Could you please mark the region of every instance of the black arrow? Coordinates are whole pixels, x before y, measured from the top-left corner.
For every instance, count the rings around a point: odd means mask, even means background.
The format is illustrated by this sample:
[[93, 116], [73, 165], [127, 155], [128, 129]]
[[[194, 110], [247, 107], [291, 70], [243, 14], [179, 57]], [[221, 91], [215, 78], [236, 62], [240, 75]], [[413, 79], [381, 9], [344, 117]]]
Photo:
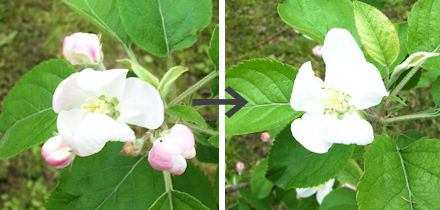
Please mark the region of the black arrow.
[[204, 105], [235, 105], [233, 108], [224, 114], [230, 118], [231, 117], [238, 111], [248, 103], [249, 102], [245, 99], [235, 91], [232, 88], [228, 87], [225, 91], [235, 98], [233, 99], [193, 99], [191, 103], [195, 106]]

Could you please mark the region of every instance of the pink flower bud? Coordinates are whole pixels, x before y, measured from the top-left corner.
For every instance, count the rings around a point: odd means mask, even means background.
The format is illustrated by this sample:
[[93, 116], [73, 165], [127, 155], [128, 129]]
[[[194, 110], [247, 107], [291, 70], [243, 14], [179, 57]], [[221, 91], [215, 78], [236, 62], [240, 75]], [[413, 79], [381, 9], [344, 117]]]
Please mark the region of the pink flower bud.
[[133, 143], [134, 142], [127, 142], [123, 147], [121, 153], [125, 156], [129, 156], [133, 157], [139, 154], [140, 152], [140, 148], [135, 146]]
[[356, 187], [353, 186], [349, 184], [343, 184], [343, 187], [345, 187], [353, 190], [356, 191]]
[[192, 132], [186, 125], [176, 124], [167, 135], [158, 139], [154, 141], [153, 146], [149, 153], [148, 159], [150, 164], [154, 169], [159, 170], [163, 170], [168, 171], [175, 175], [181, 175], [185, 170], [187, 165], [185, 159], [189, 159], [193, 158], [196, 154], [195, 147], [194, 149], [195, 140], [194, 136]]
[[61, 168], [65, 167], [71, 163], [74, 159], [75, 155], [69, 147], [63, 143], [61, 136], [57, 136], [50, 138], [43, 146], [41, 152], [43, 158], [45, 158], [46, 162], [56, 168]]
[[243, 162], [239, 161], [237, 162], [236, 163], [236, 169], [239, 174], [241, 174], [244, 169], [245, 166]]
[[294, 29], [293, 28], [294, 33], [299, 34], [300, 32], [298, 30]]
[[318, 45], [314, 47], [312, 51], [313, 56], [318, 57], [322, 57], [322, 49], [323, 49], [321, 45]]
[[269, 141], [271, 138], [269, 133], [267, 132], [262, 132], [260, 138], [263, 142]]
[[74, 65], [80, 65], [97, 64], [101, 62], [102, 54], [100, 40], [96, 34], [82, 33], [78, 32], [64, 38], [63, 45], [63, 55], [68, 61]]

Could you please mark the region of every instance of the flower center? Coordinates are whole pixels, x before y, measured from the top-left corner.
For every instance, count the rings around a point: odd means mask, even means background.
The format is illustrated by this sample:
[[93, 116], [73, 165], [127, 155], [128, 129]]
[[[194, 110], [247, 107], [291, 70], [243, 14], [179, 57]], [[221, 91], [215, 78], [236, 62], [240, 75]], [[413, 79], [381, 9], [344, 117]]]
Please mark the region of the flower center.
[[92, 113], [104, 114], [116, 120], [120, 115], [120, 113], [116, 108], [119, 103], [119, 101], [116, 97], [110, 98], [108, 98], [104, 95], [102, 95], [97, 99], [91, 97], [87, 98], [87, 102], [83, 104], [81, 106], [85, 111], [87, 113], [91, 112]]
[[322, 184], [316, 187], [316, 191], [320, 191], [324, 190], [324, 184]]
[[322, 104], [323, 102], [324, 108], [324, 115], [328, 114], [333, 115], [335, 115], [341, 121], [344, 117], [345, 113], [353, 114], [356, 109], [355, 105], [350, 105], [350, 101], [352, 97], [348, 94], [339, 90], [334, 88], [322, 87], [322, 88], [324, 92], [325, 96], [321, 101]]

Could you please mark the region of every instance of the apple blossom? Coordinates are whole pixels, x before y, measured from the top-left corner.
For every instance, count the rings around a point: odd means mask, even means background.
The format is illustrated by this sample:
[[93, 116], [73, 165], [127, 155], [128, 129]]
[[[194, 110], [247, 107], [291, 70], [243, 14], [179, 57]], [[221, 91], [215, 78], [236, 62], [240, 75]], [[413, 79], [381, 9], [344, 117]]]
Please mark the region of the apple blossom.
[[266, 131], [264, 132], [262, 132], [260, 136], [260, 139], [264, 142], [269, 141], [271, 137], [270, 138], [270, 134]]
[[156, 129], [163, 123], [164, 117], [164, 110], [163, 103], [157, 90], [149, 84], [137, 78], [125, 78], [128, 70], [122, 69], [118, 69], [103, 71], [97, 71], [90, 69], [86, 69], [81, 72], [73, 74], [66, 79], [62, 81], [56, 89], [53, 98], [53, 110], [58, 114], [57, 124], [58, 130], [64, 141], [78, 156], [88, 156], [100, 151], [108, 141], [118, 141], [127, 142], [135, 140], [135, 136], [134, 132], [127, 124], [135, 125], [151, 129]]
[[321, 204], [326, 195], [330, 193], [333, 189], [334, 188], [332, 188], [335, 181], [335, 179], [331, 179], [325, 183], [315, 187], [307, 188], [296, 188], [297, 196], [301, 198], [306, 198], [311, 196], [316, 193], [316, 198], [319, 204]]
[[322, 46], [320, 45], [318, 45], [314, 47], [312, 51], [313, 56], [318, 57], [322, 57]]
[[192, 132], [187, 126], [180, 124], [175, 124], [172, 128], [167, 134], [159, 138], [154, 141], [153, 146], [149, 153], [148, 159], [150, 164], [153, 168], [157, 170], [168, 171], [175, 175], [181, 175], [186, 169], [187, 165], [185, 159], [190, 159], [196, 156], [196, 152], [194, 147], [195, 141], [194, 136]]
[[41, 151], [42, 156], [46, 161], [49, 164], [56, 168], [61, 168], [65, 167], [71, 163], [74, 159], [75, 155], [69, 147], [63, 143], [61, 136], [54, 136], [44, 143], [44, 144]]
[[380, 103], [383, 97], [388, 95], [380, 74], [376, 67], [372, 64], [366, 61], [362, 52], [354, 39], [348, 31], [344, 29], [332, 29], [326, 35], [323, 48], [323, 58], [326, 64], [326, 73], [324, 82], [319, 78], [314, 76], [311, 63], [307, 62], [301, 66], [295, 80], [292, 92], [290, 103], [292, 108], [297, 111], [305, 111], [303, 117], [292, 122], [291, 127], [292, 136], [307, 149], [316, 153], [326, 153], [333, 143], [366, 145], [372, 142], [374, 138], [372, 126], [369, 122], [363, 119], [358, 115], [357, 110], [362, 110], [376, 105]]
[[78, 32], [64, 38], [63, 45], [63, 55], [68, 61], [74, 65], [80, 65], [99, 64], [102, 60], [103, 57], [101, 48], [101, 44], [99, 38], [96, 34], [82, 33]]
[[236, 171], [239, 173], [237, 174], [241, 174], [244, 169], [245, 166], [243, 162], [239, 161], [237, 162], [236, 163]]

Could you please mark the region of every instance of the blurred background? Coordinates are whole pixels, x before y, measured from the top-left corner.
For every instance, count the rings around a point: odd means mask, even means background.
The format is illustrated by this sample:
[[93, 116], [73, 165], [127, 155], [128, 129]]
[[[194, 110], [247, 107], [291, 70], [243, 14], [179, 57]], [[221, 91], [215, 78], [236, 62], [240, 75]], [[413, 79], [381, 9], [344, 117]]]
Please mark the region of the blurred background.
[[[21, 0], [17, 1], [5, 0], [0, 0], [0, 102], [4, 99], [7, 93], [22, 76], [38, 64], [46, 60], [56, 58], [62, 58], [62, 42], [64, 37], [78, 31], [93, 33], [100, 33], [101, 31], [69, 8], [60, 0]], [[43, 209], [45, 200], [56, 186], [59, 171], [46, 164], [40, 153], [42, 146], [36, 146], [8, 160], [0, 160], [0, 209]], [[189, 73], [185, 73], [177, 82], [174, 92], [179, 93], [211, 72], [212, 65], [207, 53], [212, 32], [218, 22], [218, 1], [213, 1], [213, 18], [210, 25], [202, 31], [198, 42], [191, 48], [178, 51], [173, 54], [175, 64], [189, 67]], [[106, 68], [127, 68], [127, 66], [115, 62], [116, 59], [128, 58], [121, 46], [104, 33], [102, 39], [105, 64]], [[140, 63], [156, 75], [161, 77], [166, 71], [166, 59], [153, 56], [134, 46], [135, 53]], [[205, 119], [215, 124], [218, 117], [218, 112], [216, 107], [203, 107], [201, 111]], [[205, 170], [212, 179], [215, 177], [216, 164], [204, 165]], [[208, 86], [199, 90], [197, 97], [206, 98], [211, 96], [210, 87]]]
[[[325, 68], [324, 62], [319, 55], [313, 54], [313, 50], [318, 43], [295, 32], [293, 28], [282, 21], [277, 12], [277, 5], [284, 0], [272, 0], [268, 1], [256, 0], [226, 0], [226, 65], [227, 69], [245, 60], [255, 58], [272, 58], [297, 68], [307, 61], [311, 61], [316, 74], [322, 76]], [[267, 155], [273, 140], [267, 132], [231, 137], [226, 139], [226, 159], [227, 163], [226, 176], [226, 188], [231, 190], [226, 195], [226, 206], [231, 209], [269, 209], [267, 200], [256, 200], [250, 193], [247, 187], [253, 171], [262, 159]], [[440, 71], [424, 71], [415, 89], [403, 92], [401, 96], [407, 97], [408, 107], [403, 108], [400, 113], [416, 112], [435, 106], [431, 94], [432, 81], [436, 80], [440, 73]], [[406, 22], [412, 6], [417, 0], [361, 0], [376, 7], [386, 14], [393, 23]], [[427, 119], [398, 123], [398, 128], [391, 127], [388, 129], [401, 129], [405, 131], [409, 129], [414, 129], [426, 136], [440, 138], [439, 130], [440, 120], [436, 119]], [[275, 201], [279, 205], [271, 209], [287, 209], [286, 205], [279, 201]]]

